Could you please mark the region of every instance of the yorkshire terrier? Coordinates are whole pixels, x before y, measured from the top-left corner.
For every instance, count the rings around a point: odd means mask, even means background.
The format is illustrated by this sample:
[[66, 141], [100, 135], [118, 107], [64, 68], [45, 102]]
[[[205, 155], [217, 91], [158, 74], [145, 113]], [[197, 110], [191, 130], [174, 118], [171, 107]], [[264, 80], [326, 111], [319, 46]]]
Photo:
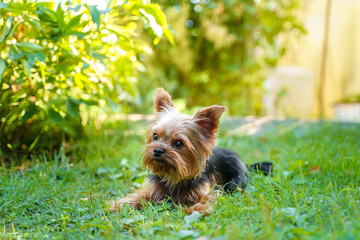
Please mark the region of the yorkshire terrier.
[[250, 168], [269, 174], [272, 170], [272, 164], [268, 162], [254, 164], [249, 168], [245, 165], [236, 153], [230, 150], [215, 146], [220, 116], [225, 111], [227, 107], [215, 105], [201, 109], [192, 116], [185, 115], [176, 110], [169, 94], [162, 88], [158, 88], [154, 97], [154, 104], [156, 115], [156, 120], [146, 134], [146, 142], [143, 160], [143, 166], [150, 168], [150, 174], [141, 188], [134, 193], [118, 200], [109, 202], [111, 206], [110, 210], [117, 211], [127, 204], [141, 210], [143, 203], [150, 201], [158, 203], [166, 199], [170, 200], [174, 203], [184, 206], [187, 213], [197, 211], [204, 214], [208, 214], [212, 211], [215, 201], [215, 196], [221, 188], [224, 192], [231, 193], [237, 189], [241, 191], [245, 189], [250, 180]]

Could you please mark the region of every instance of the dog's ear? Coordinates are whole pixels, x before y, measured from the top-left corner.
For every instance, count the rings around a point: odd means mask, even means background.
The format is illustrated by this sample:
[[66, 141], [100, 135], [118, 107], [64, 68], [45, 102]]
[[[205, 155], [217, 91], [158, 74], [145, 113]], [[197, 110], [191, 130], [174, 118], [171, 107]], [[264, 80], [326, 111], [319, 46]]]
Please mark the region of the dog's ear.
[[192, 118], [192, 120], [196, 122], [205, 132], [206, 134], [210, 134], [213, 135], [217, 133], [218, 129], [219, 119], [221, 115], [227, 108], [223, 106], [214, 105], [212, 106], [201, 109], [194, 114]]
[[154, 98], [154, 107], [156, 112], [160, 112], [165, 110], [168, 108], [174, 107], [174, 105], [168, 92], [167, 92], [162, 88], [158, 88], [155, 93]]

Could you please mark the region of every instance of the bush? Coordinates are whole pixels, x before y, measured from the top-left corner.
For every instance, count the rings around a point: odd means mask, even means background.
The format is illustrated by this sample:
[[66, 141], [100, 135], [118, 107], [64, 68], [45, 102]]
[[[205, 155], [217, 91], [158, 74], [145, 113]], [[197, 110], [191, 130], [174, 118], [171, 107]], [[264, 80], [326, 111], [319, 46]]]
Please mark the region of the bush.
[[295, 14], [299, 7], [298, 0], [266, 0], [258, 1], [252, 0], [204, 1], [194, 0], [182, 2], [165, 0], [158, 0], [159, 4], [165, 9], [169, 24], [174, 28], [176, 47], [165, 44], [159, 44], [155, 49], [155, 54], [145, 60], [148, 70], [139, 85], [145, 98], [150, 98], [148, 89], [153, 88], [154, 81], [170, 90], [175, 98], [186, 98], [187, 107], [202, 106], [218, 103], [225, 104], [233, 115], [261, 114], [262, 108], [261, 102], [263, 90], [262, 84], [267, 70], [275, 66], [286, 51], [287, 43], [290, 37], [298, 36], [305, 31]]
[[65, 138], [74, 138], [82, 136], [82, 127], [85, 123], [81, 114], [86, 107], [93, 106], [99, 106], [104, 101], [114, 109], [125, 105], [118, 104], [133, 102], [138, 94], [135, 87], [137, 71], [144, 71], [144, 67], [138, 60], [139, 54], [145, 54], [151, 52], [151, 46], [140, 39], [138, 34], [144, 31], [157, 43], [163, 34], [171, 41], [171, 35], [167, 27], [165, 16], [157, 4], [143, 4], [141, 0], [127, 1], [120, 5], [115, 5], [116, 1], [110, 2], [108, 11], [99, 11], [95, 6], [83, 5], [76, 5], [65, 3], [55, 7], [53, 3], [22, 1], [0, 2], [0, 5], [0, 43], [0, 147], [4, 154], [17, 153], [28, 153], [40, 148], [48, 149], [58, 145]]

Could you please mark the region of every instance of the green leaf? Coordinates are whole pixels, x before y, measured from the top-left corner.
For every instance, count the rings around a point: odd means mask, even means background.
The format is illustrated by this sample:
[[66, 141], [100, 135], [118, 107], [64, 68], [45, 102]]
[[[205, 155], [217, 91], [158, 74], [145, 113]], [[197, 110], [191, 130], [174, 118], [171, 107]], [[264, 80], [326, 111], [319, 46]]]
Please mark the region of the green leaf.
[[106, 29], [121, 36], [122, 38], [123, 36], [126, 40], [130, 41], [130, 39], [128, 35], [129, 35], [126, 28], [119, 26], [111, 24], [108, 24], [104, 27], [106, 27]]
[[14, 44], [20, 49], [23, 51], [28, 52], [33, 52], [40, 51], [44, 49], [44, 47], [38, 45], [30, 42], [22, 42]]
[[51, 106], [48, 112], [48, 115], [49, 119], [53, 121], [58, 123], [59, 122], [63, 120], [62, 116], [55, 110], [53, 106]]
[[37, 111], [37, 106], [35, 104], [31, 104], [26, 110], [25, 114], [22, 118], [21, 121], [24, 122], [31, 118]]
[[91, 228], [95, 226], [93, 223], [86, 223], [82, 225], [81, 224], [80, 229], [84, 230], [88, 228]]
[[26, 75], [30, 77], [31, 75], [31, 69], [29, 65], [28, 61], [27, 61], [24, 59], [21, 60], [21, 61], [23, 65], [24, 69]]
[[79, 38], [84, 38], [87, 34], [88, 36], [88, 32], [82, 33], [84, 32], [73, 31], [69, 31], [71, 32], [67, 32], [67, 35], [71, 35], [75, 36]]
[[7, 10], [13, 14], [13, 15], [22, 14], [23, 14], [24, 11], [31, 11], [36, 10], [31, 6], [34, 6], [32, 2], [31, 4], [31, 1], [9, 1], [9, 6], [8, 4]]
[[6, 18], [5, 24], [3, 28], [2, 35], [1, 33], [0, 39], [0, 43], [4, 41], [9, 33], [11, 29], [13, 20], [14, 17], [12, 16], [7, 19]]
[[81, 102], [89, 106], [92, 105], [98, 105], [99, 103], [99, 101], [97, 97], [93, 95], [83, 94], [81, 96]]
[[36, 61], [37, 60], [41, 62], [45, 62], [46, 57], [43, 53], [39, 52], [35, 52], [37, 53], [30, 53], [28, 56], [28, 61], [27, 59], [30, 68], [32, 68]]
[[38, 9], [36, 12], [40, 20], [45, 22], [49, 22], [56, 23], [57, 21], [57, 16], [55, 12], [50, 10], [43, 7], [39, 7], [39, 11]]
[[124, 174], [122, 173], [117, 173], [119, 174], [114, 174], [110, 176], [109, 177], [110, 180], [115, 180], [122, 177]]
[[102, 61], [107, 59], [106, 55], [102, 54], [98, 52], [95, 51], [90, 54], [89, 55]]
[[34, 55], [33, 54], [29, 54], [28, 57], [27, 62], [28, 60], [29, 67], [32, 68], [35, 62], [35, 60], [36, 60]]
[[6, 8], [8, 5], [8, 3], [4, 3], [0, 2], [0, 9]]
[[137, 216], [133, 216], [128, 218], [124, 218], [120, 220], [120, 222], [126, 225], [129, 225], [136, 222], [143, 221], [143, 220], [149, 218], [143, 215], [135, 215]]
[[27, 150], [31, 151], [36, 145], [41, 136], [42, 135], [38, 135], [29, 147], [29, 149]]
[[72, 10], [76, 12], [77, 12], [81, 9], [82, 5], [77, 5], [74, 7], [68, 7], [68, 10]]
[[97, 24], [97, 28], [99, 28], [100, 24], [100, 13], [97, 8], [96, 6], [91, 5], [89, 6], [88, 7], [88, 8], [90, 12], [93, 22], [95, 22]]
[[291, 162], [290, 166], [290, 170], [293, 171], [300, 168], [304, 168], [307, 164], [308, 166], [308, 162], [307, 162], [303, 160], [298, 160]]
[[166, 27], [162, 29], [164, 30], [163, 31], [166, 38], [167, 38], [171, 45], [174, 45], [175, 43], [173, 35], [171, 31]]
[[79, 105], [84, 102], [81, 100], [75, 99], [70, 97], [70, 100], [76, 104]]
[[6, 65], [5, 61], [1, 58], [0, 59], [0, 82], [2, 80], [2, 76], [5, 70], [6, 66]]
[[59, 4], [56, 12], [57, 21], [59, 28], [63, 33], [64, 31], [65, 24], [64, 21], [64, 11], [62, 9], [61, 4]]
[[9, 56], [9, 58], [13, 61], [14, 61], [21, 57], [25, 55], [25, 52], [21, 51], [16, 45], [10, 45]]
[[201, 216], [201, 213], [197, 212], [199, 211], [194, 211], [191, 215], [187, 216], [184, 217], [185, 222], [189, 224], [190, 223], [195, 222], [199, 220]]
[[16, 24], [12, 26], [11, 30], [8, 34], [6, 38], [7, 39], [8, 39], [12, 38], [15, 33], [16, 30], [18, 25], [21, 23], [19, 22], [16, 23]]
[[135, 4], [134, 7], [139, 9], [143, 9], [148, 13], [153, 16], [158, 24], [162, 26], [166, 26], [167, 24], [166, 17], [164, 13], [161, 9], [161, 7], [157, 4], [149, 4], [145, 5], [141, 4]]
[[195, 231], [196, 230], [179, 230], [177, 236], [181, 239], [187, 238], [190, 237], [196, 238], [197, 237], [201, 234], [200, 233]]
[[70, 97], [66, 100], [66, 105], [68, 114], [71, 116], [76, 118], [80, 116], [80, 113], [79, 104]]
[[112, 110], [115, 112], [117, 111], [118, 107], [108, 96], [106, 99], [105, 97], [105, 99]]
[[66, 28], [66, 32], [67, 32], [76, 26], [79, 25], [81, 17], [82, 17], [82, 14], [80, 14], [72, 18], [71, 19], [67, 25]]
[[29, 18], [28, 21], [34, 28], [35, 29], [42, 31], [43, 31], [43, 28], [41, 26], [39, 21], [37, 20], [35, 20], [31, 18]]
[[161, 24], [159, 24], [155, 17], [142, 8], [140, 8], [139, 11], [145, 19], [147, 19], [148, 22], [144, 27], [149, 30], [150, 29], [155, 36], [160, 37], [163, 35], [163, 28]]
[[41, 62], [45, 62], [46, 58], [46, 55], [41, 52], [36, 52], [31, 54], [34, 56], [35, 56], [36, 59]]

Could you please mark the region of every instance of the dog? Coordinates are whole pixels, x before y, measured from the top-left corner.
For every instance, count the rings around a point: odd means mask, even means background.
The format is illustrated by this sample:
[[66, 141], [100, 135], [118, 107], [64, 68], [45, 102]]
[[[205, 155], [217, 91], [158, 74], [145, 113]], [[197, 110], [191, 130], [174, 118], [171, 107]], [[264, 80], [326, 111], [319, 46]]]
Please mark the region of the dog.
[[146, 143], [144, 150], [143, 165], [150, 169], [150, 174], [140, 189], [133, 193], [121, 199], [109, 202], [111, 206], [110, 210], [117, 211], [127, 204], [138, 209], [142, 208], [144, 203], [151, 201], [158, 203], [167, 199], [174, 203], [185, 207], [186, 212], [190, 214], [195, 211], [208, 215], [212, 210], [220, 191], [231, 193], [238, 189], [242, 192], [249, 183], [252, 169], [268, 174], [272, 172], [272, 164], [268, 162], [253, 164], [249, 169], [236, 153], [225, 148], [215, 147], [220, 117], [227, 107], [215, 105], [201, 109], [192, 116], [180, 113], [174, 106], [170, 95], [162, 88], [158, 88], [154, 96], [154, 104], [156, 119], [146, 134]]

